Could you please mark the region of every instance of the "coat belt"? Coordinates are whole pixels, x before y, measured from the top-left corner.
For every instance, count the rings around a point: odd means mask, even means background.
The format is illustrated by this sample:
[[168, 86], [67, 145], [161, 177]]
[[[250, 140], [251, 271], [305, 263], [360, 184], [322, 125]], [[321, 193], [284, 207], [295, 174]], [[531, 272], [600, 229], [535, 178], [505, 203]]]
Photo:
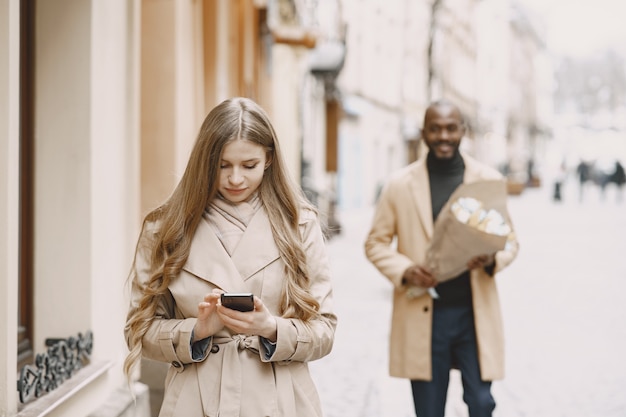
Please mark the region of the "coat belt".
[[[223, 351], [221, 369], [222, 369], [219, 399], [219, 404], [216, 408], [208, 407], [211, 409], [219, 409], [219, 417], [240, 417], [240, 406], [242, 399], [242, 366], [240, 356], [240, 351], [247, 349], [258, 355], [260, 350], [259, 340], [259, 336], [249, 336], [236, 334], [230, 337], [214, 336], [213, 343], [219, 345]], [[260, 398], [270, 398], [276, 395], [276, 388], [270, 384], [259, 384], [258, 390], [268, 391]]]

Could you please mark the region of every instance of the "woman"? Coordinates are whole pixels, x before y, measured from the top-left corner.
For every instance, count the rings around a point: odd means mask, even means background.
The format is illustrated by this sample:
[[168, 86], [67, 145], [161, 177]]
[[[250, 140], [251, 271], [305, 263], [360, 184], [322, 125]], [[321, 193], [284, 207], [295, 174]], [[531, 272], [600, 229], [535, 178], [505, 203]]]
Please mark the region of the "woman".
[[[275, 132], [265, 112], [249, 98], [234, 98], [221, 103], [210, 112], [202, 125], [182, 179], [168, 200], [146, 216], [138, 243], [131, 275], [132, 282], [131, 299], [125, 333], [130, 352], [125, 363], [125, 371], [129, 376], [141, 357], [170, 363], [160, 417], [176, 416], [247, 417], [272, 416], [301, 417], [322, 415], [318, 394], [309, 374], [307, 362], [321, 358], [331, 351], [337, 319], [333, 311], [329, 267], [322, 230], [315, 211], [289, 177]], [[220, 295], [225, 292], [254, 293], [254, 311], [240, 312], [221, 305]]]

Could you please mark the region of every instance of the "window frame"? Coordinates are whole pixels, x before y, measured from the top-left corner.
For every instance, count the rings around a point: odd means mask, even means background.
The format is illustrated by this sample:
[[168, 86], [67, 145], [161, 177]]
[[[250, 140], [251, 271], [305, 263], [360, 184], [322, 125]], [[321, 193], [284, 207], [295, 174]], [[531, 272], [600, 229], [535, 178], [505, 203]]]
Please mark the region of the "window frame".
[[34, 362], [34, 353], [32, 348], [33, 332], [33, 303], [34, 207], [34, 114], [35, 82], [34, 78], [35, 70], [35, 0], [20, 0], [20, 79], [19, 94], [20, 98], [19, 131], [19, 237], [18, 290], [18, 354], [17, 367], [18, 371], [25, 365]]

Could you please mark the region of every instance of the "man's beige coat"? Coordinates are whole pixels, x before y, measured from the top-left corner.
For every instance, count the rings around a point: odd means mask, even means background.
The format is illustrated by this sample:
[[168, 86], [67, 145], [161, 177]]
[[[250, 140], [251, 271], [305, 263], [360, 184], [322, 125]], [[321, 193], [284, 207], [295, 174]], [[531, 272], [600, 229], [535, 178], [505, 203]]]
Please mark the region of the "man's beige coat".
[[[203, 296], [216, 287], [228, 292], [251, 292], [260, 297], [274, 315], [278, 315], [280, 296], [284, 278], [284, 264], [272, 237], [269, 221], [266, 212], [262, 209], [254, 216], [231, 258], [224, 249], [213, 229], [203, 218], [193, 239], [189, 257], [180, 275], [170, 284], [168, 296], [159, 303], [158, 314], [143, 340], [143, 357], [171, 363], [166, 379], [164, 399], [159, 417], [201, 416], [220, 417], [260, 417], [264, 416], [301, 417], [318, 417], [322, 415], [318, 394], [309, 374], [307, 362], [321, 358], [329, 353], [333, 345], [336, 317], [333, 311], [330, 275], [324, 239], [316, 215], [306, 211], [300, 225], [305, 244], [311, 280], [311, 292], [320, 304], [321, 318], [307, 324], [295, 319], [279, 318], [275, 352], [270, 358], [266, 358], [266, 349], [257, 336], [232, 335], [226, 328], [213, 336], [204, 357], [198, 361], [193, 360], [190, 348], [191, 334], [196, 321], [197, 307]], [[145, 253], [139, 249], [135, 259], [140, 283], [148, 279], [148, 267]], [[138, 283], [134, 282], [131, 294], [131, 309], [136, 308], [140, 295]], [[152, 232], [146, 231], [142, 239], [149, 239]]]
[[[433, 301], [425, 289], [420, 297], [410, 299], [406, 294], [406, 289], [401, 283], [404, 271], [413, 264], [424, 264], [428, 245], [432, 237], [434, 226], [429, 182], [425, 156], [394, 175], [383, 188], [374, 215], [371, 229], [365, 241], [366, 256], [386, 278], [394, 284], [392, 322], [390, 341], [390, 375], [397, 377], [424, 380], [432, 380], [431, 360], [431, 340]], [[495, 278], [489, 275], [482, 269], [471, 270], [471, 282], [481, 376], [483, 380], [501, 379], [504, 375], [504, 341], [501, 314]], [[463, 154], [465, 165], [464, 183], [481, 180], [503, 179], [497, 171]], [[510, 248], [496, 254], [496, 272], [509, 264], [516, 256], [518, 249], [517, 241], [512, 233]]]

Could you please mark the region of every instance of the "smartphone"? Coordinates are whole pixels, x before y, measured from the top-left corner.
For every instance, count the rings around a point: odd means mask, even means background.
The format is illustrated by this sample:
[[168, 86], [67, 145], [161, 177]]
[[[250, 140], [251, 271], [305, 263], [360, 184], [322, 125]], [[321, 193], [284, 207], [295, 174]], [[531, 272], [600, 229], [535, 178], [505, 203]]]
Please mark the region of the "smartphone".
[[253, 293], [222, 293], [221, 296], [221, 304], [226, 307], [232, 309], [239, 311], [246, 312], [254, 310]]

